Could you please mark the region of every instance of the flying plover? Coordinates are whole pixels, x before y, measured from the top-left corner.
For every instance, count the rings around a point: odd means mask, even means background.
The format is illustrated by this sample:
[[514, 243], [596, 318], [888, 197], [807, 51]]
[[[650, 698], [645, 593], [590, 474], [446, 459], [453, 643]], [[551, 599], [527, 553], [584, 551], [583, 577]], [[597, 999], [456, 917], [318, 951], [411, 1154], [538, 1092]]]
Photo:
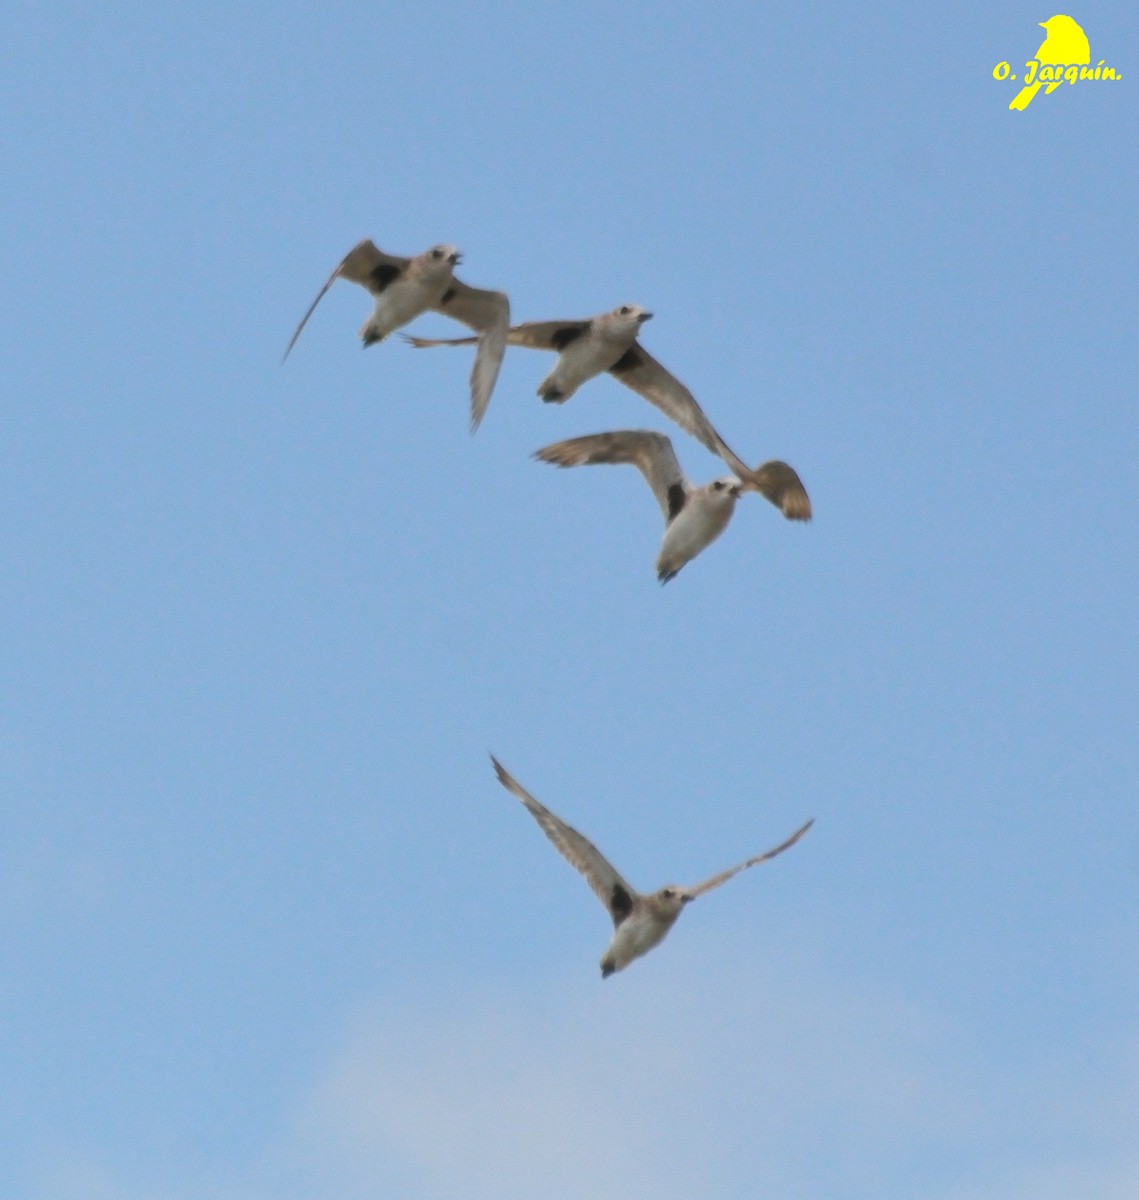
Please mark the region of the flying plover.
[[736, 475], [698, 486], [688, 481], [682, 472], [669, 437], [652, 431], [616, 431], [573, 438], [543, 447], [533, 455], [540, 460], [562, 467], [608, 463], [627, 463], [636, 466], [646, 478], [665, 516], [666, 528], [656, 566], [659, 582], [666, 583], [687, 563], [721, 535], [729, 522], [740, 494], [745, 491], [757, 491], [779, 508], [788, 520], [810, 520], [811, 502], [795, 470], [786, 463], [774, 459], [752, 470], [736, 459]]
[[469, 287], [453, 276], [454, 266], [462, 259], [458, 250], [449, 245], [438, 245], [413, 258], [392, 256], [381, 251], [370, 239], [357, 244], [333, 271], [300, 322], [288, 344], [282, 362], [287, 358], [314, 309], [338, 277], [365, 287], [376, 298], [374, 311], [358, 332], [365, 348], [383, 340], [386, 336], [428, 310], [445, 314], [478, 331], [478, 336], [464, 340], [478, 346], [470, 379], [472, 432], [477, 428], [484, 414], [500, 370], [509, 324], [509, 302], [506, 293]]
[[813, 817], [778, 846], [719, 873], [693, 887], [669, 886], [649, 894], [640, 894], [630, 886], [592, 843], [548, 809], [522, 787], [492, 755], [491, 760], [500, 782], [522, 802], [563, 857], [580, 872], [610, 914], [615, 926], [614, 936], [600, 962], [603, 979], [620, 970], [661, 942], [677, 919], [685, 904], [726, 882], [739, 872], [770, 859], [794, 845], [813, 824]]
[[[584, 382], [606, 371], [653, 404], [713, 453], [723, 457], [735, 471], [734, 455], [701, 408], [690, 390], [637, 342], [638, 330], [653, 315], [637, 305], [625, 304], [607, 313], [584, 319], [522, 323], [508, 330], [507, 344], [558, 352], [559, 358], [553, 370], [539, 386], [537, 394], [546, 402], [565, 402]], [[473, 338], [435, 339], [403, 335], [415, 348], [470, 344]]]

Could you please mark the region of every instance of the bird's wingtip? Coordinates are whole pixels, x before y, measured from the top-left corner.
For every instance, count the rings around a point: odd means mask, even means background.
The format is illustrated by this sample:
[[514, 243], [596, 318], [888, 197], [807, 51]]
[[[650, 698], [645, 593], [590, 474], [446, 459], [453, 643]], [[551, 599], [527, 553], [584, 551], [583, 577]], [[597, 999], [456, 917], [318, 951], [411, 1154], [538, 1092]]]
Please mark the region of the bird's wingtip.
[[488, 751], [489, 757], [499, 782], [505, 786], [509, 787], [512, 778], [496, 757]]

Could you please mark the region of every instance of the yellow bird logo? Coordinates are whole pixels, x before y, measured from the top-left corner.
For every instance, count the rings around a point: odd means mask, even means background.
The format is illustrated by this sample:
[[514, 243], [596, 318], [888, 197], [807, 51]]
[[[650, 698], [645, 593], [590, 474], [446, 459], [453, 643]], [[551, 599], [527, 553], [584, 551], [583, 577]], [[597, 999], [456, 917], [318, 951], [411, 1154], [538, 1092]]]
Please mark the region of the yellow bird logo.
[[[1088, 40], [1081, 26], [1068, 15], [1056, 15], [1039, 24], [1047, 33], [1036, 54], [1036, 61], [1041, 65], [1086, 65], [1090, 63], [1090, 49]], [[1043, 83], [1031, 82], [1040, 68], [1030, 65], [1029, 81], [1010, 102], [1009, 109], [1024, 110], [1043, 85], [1049, 93], [1059, 87], [1059, 81]]]

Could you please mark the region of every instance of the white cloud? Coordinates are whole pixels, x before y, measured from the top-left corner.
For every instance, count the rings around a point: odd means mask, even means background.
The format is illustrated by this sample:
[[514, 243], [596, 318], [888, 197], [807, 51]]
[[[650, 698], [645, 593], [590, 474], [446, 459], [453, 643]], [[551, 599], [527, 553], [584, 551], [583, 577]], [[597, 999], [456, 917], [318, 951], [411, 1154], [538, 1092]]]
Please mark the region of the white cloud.
[[758, 1177], [787, 1196], [885, 1195], [909, 1175], [912, 1185], [926, 1176], [920, 1164], [958, 1144], [986, 1143], [991, 1117], [973, 1092], [949, 1032], [914, 1008], [868, 988], [836, 990], [805, 965], [731, 970], [731, 955], [711, 948], [703, 958], [670, 962], [664, 954], [603, 985], [589, 974], [580, 985], [488, 990], [418, 1010], [362, 1014], [298, 1116], [294, 1142], [308, 1173], [329, 1172], [337, 1194], [353, 1200], [377, 1194], [398, 1177], [404, 1195], [501, 1200], [647, 1194], [662, 1199], [751, 1193]]
[[[1139, 1053], [1100, 1045], [1083, 1060], [996, 1061], [981, 1036], [857, 978], [835, 979], [788, 948], [767, 946], [764, 965], [746, 964], [739, 946], [709, 943], [669, 955], [667, 948], [604, 985], [587, 966], [573, 979], [535, 979], [522, 988], [491, 985], [423, 998], [410, 995], [362, 1010], [344, 1031], [340, 1046], [296, 1103], [286, 1129], [240, 1170], [212, 1169], [210, 1179], [160, 1181], [161, 1186], [114, 1186], [104, 1170], [82, 1191], [86, 1200], [314, 1200], [373, 1200], [380, 1195], [409, 1200], [573, 1200], [650, 1195], [656, 1200], [776, 1195], [794, 1200], [901, 1200], [1133, 1200], [1139, 1193]], [[78, 1200], [80, 1190], [62, 1186], [42, 1194], [41, 1200]]]

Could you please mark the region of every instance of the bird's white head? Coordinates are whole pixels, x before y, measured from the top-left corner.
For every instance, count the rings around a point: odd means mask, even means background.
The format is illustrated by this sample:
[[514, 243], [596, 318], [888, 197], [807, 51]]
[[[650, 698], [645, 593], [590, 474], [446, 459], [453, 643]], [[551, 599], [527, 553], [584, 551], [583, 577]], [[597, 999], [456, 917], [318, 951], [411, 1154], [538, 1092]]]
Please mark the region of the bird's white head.
[[653, 897], [662, 913], [672, 919], [678, 915], [686, 903], [690, 902], [694, 897], [679, 885], [670, 885], [659, 890]]
[[428, 271], [442, 273], [451, 271], [461, 260], [461, 253], [455, 246], [448, 244], [439, 244], [431, 248], [420, 257]]
[[632, 304], [623, 304], [605, 315], [606, 322], [612, 327], [635, 332], [646, 321], [652, 318], [653, 314], [638, 305]]
[[716, 479], [707, 485], [707, 492], [712, 498], [724, 503], [734, 503], [743, 490], [743, 482], [734, 475]]

